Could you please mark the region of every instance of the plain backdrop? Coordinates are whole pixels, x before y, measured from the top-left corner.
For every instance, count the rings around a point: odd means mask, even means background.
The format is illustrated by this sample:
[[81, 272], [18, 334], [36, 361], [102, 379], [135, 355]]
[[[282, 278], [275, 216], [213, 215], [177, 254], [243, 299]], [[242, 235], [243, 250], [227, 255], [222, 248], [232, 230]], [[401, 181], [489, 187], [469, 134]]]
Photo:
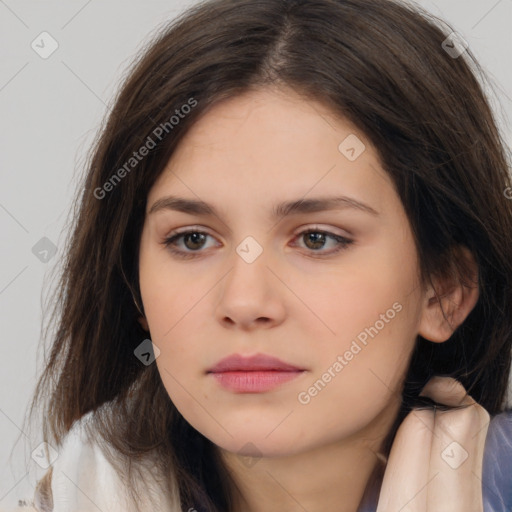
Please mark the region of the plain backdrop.
[[[13, 507], [21, 497], [31, 497], [34, 483], [44, 472], [29, 456], [42, 439], [29, 439], [22, 430], [24, 413], [39, 371], [41, 354], [38, 350], [41, 336], [42, 301], [50, 283], [50, 270], [54, 276], [62, 257], [61, 247], [66, 236], [66, 218], [73, 200], [78, 176], [83, 172], [84, 159], [123, 73], [145, 41], [156, 28], [195, 2], [171, 0], [132, 1], [108, 0], [24, 1], [0, 0], [0, 166], [1, 178], [0, 201], [1, 253], [0, 280], [0, 306], [3, 337], [0, 348], [0, 509]], [[506, 139], [511, 144], [512, 84], [511, 48], [512, 0], [423, 0], [418, 3], [447, 21], [464, 37], [492, 80], [497, 94], [490, 99]], [[46, 59], [40, 55], [52, 49], [52, 44], [59, 48]]]

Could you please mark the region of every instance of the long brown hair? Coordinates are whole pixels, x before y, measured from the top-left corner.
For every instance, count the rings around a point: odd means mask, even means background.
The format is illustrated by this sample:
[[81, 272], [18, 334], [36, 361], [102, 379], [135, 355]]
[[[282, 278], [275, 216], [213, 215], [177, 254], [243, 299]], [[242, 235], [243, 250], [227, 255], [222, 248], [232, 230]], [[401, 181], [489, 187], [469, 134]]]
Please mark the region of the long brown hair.
[[[97, 439], [116, 450], [120, 471], [127, 465], [132, 479], [143, 478], [133, 461], [142, 461], [145, 454], [157, 455], [151, 470], [167, 477], [183, 508], [223, 512], [230, 511], [229, 480], [212, 443], [189, 425], [173, 405], [161, 381], [156, 365], [143, 365], [133, 352], [147, 336], [137, 320], [143, 307], [138, 282], [138, 251], [148, 192], [188, 129], [217, 102], [255, 88], [277, 84], [294, 89], [307, 100], [319, 101], [356, 126], [372, 142], [403, 203], [414, 234], [424, 283], [437, 275], [451, 275], [463, 281], [467, 273], [457, 250], [461, 245], [471, 249], [479, 268], [479, 300], [472, 312], [446, 343], [435, 344], [418, 337], [404, 387], [402, 407], [397, 425], [410, 410], [417, 394], [432, 375], [451, 375], [460, 381], [476, 401], [493, 415], [504, 410], [511, 360], [512, 326], [512, 202], [504, 192], [511, 190], [508, 156], [479, 78], [486, 76], [468, 48], [461, 56], [450, 55], [443, 43], [454, 29], [415, 6], [390, 0], [210, 0], [197, 5], [157, 32], [128, 73], [90, 154], [68, 244], [49, 324], [57, 327], [49, 338], [49, 354], [30, 408], [31, 414], [42, 406], [45, 441], [58, 445], [75, 421], [92, 411]], [[142, 146], [151, 147], [144, 157], [130, 161]], [[397, 426], [390, 432], [388, 450]]]

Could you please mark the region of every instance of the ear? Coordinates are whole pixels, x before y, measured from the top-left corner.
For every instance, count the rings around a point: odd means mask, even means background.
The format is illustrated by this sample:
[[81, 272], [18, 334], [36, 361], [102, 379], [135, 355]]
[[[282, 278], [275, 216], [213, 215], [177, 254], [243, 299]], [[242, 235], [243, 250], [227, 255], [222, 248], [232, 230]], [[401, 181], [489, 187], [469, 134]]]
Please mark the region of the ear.
[[434, 279], [433, 284], [438, 293], [431, 287], [426, 291], [424, 304], [418, 334], [424, 338], [433, 342], [440, 343], [449, 339], [453, 333], [465, 320], [476, 304], [479, 296], [478, 279], [478, 267], [470, 250], [460, 245], [457, 250], [464, 261], [467, 275], [462, 276], [462, 281], [453, 282], [453, 278], [447, 277]]
[[149, 327], [146, 318], [143, 316], [139, 316], [138, 319], [139, 324], [140, 324], [145, 331], [149, 332]]

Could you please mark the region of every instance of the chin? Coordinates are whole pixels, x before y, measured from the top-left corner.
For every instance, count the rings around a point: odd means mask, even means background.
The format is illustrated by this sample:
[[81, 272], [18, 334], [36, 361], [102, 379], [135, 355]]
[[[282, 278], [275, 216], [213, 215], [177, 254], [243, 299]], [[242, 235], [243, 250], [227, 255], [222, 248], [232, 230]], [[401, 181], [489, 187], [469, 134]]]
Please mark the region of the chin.
[[296, 428], [293, 436], [289, 429], [282, 428], [281, 432], [277, 432], [280, 427], [269, 435], [277, 423], [273, 423], [273, 427], [266, 427], [262, 428], [258, 423], [259, 428], [255, 427], [251, 429], [243, 428], [233, 429], [235, 428], [228, 429], [231, 436], [225, 432], [211, 431], [211, 425], [207, 428], [199, 431], [220, 449], [246, 457], [260, 458], [263, 457], [281, 457], [294, 455], [310, 448], [303, 435], [300, 435], [301, 429]]

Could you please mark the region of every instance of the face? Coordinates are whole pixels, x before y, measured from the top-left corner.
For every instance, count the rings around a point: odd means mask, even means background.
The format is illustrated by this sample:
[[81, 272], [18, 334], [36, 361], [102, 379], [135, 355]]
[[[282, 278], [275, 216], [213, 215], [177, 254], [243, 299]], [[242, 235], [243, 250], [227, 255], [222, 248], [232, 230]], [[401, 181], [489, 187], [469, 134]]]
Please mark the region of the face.
[[[208, 112], [189, 132], [150, 191], [140, 246], [139, 274], [142, 299], [152, 342], [160, 350], [156, 363], [167, 392], [181, 414], [197, 430], [224, 450], [250, 455], [289, 455], [353, 437], [381, 421], [395, 407], [418, 330], [423, 300], [416, 249], [405, 211], [369, 140], [349, 123], [336, 117], [320, 103], [308, 101], [287, 90], [261, 89], [225, 101]], [[294, 206], [275, 211], [284, 202]], [[192, 202], [206, 202], [209, 208]]]

